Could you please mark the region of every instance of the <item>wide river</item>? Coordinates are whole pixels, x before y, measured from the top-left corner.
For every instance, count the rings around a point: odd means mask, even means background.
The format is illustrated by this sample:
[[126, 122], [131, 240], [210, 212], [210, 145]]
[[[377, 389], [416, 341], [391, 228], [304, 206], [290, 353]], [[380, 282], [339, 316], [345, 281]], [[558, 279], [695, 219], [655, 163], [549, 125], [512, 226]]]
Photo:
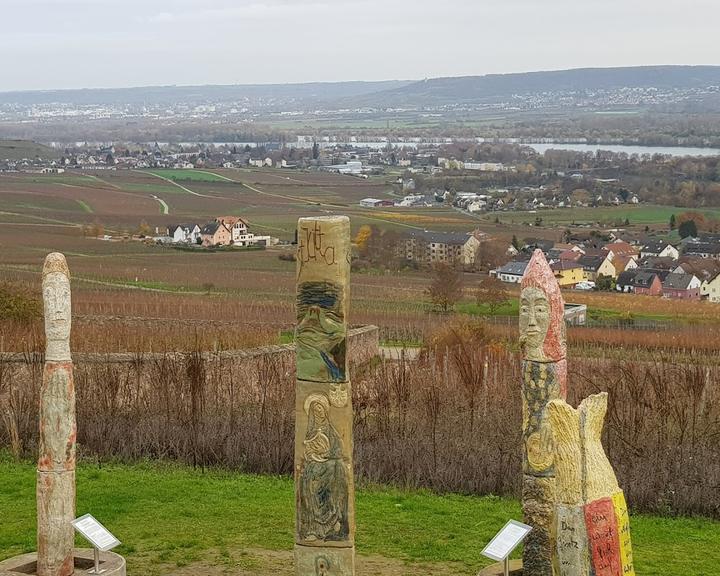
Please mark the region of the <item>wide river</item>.
[[651, 146], [602, 144], [579, 144], [540, 143], [536, 144], [525, 144], [541, 154], [550, 149], [580, 152], [595, 152], [602, 150], [618, 153], [626, 153], [630, 155], [636, 154], [641, 155], [649, 155], [658, 154], [676, 156], [693, 156], [697, 157], [720, 156], [720, 149], [716, 148], [673, 147]]
[[[628, 154], [649, 155], [660, 154], [680, 157], [685, 156], [703, 157], [720, 156], [720, 148], [704, 148], [673, 146], [649, 146], [610, 144], [576, 144], [554, 143], [523, 143], [522, 145], [531, 147], [541, 154], [550, 149], [583, 152], [595, 152], [599, 150], [604, 150], [619, 153], [623, 152]], [[380, 150], [388, 147], [388, 141], [358, 141], [346, 144], [361, 148]], [[424, 145], [438, 145], [438, 141], [414, 142], [391, 142], [391, 148], [417, 148]], [[254, 142], [205, 142], [217, 146], [235, 146], [242, 149], [247, 145], [253, 148], [262, 144]], [[312, 148], [313, 141], [306, 142], [292, 142], [287, 145], [298, 148]], [[321, 148], [325, 148], [343, 144], [339, 143], [322, 141], [318, 143]], [[197, 142], [179, 142], [183, 146], [190, 146], [197, 145]], [[447, 139], [444, 144], [450, 143], [453, 139]], [[155, 142], [150, 142], [145, 145], [153, 145]], [[160, 145], [166, 145], [166, 142], [161, 142]]]

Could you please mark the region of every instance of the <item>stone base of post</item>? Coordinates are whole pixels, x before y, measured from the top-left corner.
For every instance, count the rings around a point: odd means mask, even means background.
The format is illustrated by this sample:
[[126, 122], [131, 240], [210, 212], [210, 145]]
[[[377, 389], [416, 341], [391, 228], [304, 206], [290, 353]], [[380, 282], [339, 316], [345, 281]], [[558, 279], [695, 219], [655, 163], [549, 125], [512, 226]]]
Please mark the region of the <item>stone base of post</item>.
[[296, 576], [351, 576], [355, 574], [354, 568], [355, 552], [354, 548], [337, 548], [325, 546], [321, 547], [296, 545], [294, 551], [296, 571]]
[[[5, 560], [0, 562], [0, 576], [37, 576], [37, 553], [30, 553]], [[126, 576], [126, 563], [124, 558], [112, 552], [100, 552], [100, 564], [101, 576]], [[74, 576], [94, 576], [94, 549], [74, 549], [75, 568]]]

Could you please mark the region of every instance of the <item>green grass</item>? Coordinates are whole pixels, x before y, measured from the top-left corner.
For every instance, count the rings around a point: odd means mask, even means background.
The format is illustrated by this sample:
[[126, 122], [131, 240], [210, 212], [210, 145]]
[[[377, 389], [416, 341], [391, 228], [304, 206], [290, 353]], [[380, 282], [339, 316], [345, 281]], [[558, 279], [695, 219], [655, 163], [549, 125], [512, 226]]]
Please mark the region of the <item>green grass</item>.
[[455, 311], [466, 314], [484, 316], [519, 316], [519, 303], [517, 298], [509, 297], [509, 300], [507, 304], [492, 311], [487, 304], [479, 304], [471, 302], [461, 302], [455, 305]]
[[[497, 215], [502, 222], [511, 222], [520, 223], [525, 222], [534, 223], [536, 218], [542, 218], [543, 225], [554, 224], [581, 224], [586, 223], [621, 224], [627, 219], [633, 225], [667, 224], [672, 214], [677, 215], [690, 209], [647, 204], [649, 205], [633, 205], [578, 208], [539, 210], [532, 212], [508, 212]], [[696, 211], [715, 217], [720, 217], [720, 210], [701, 209]]]
[[290, 344], [294, 343], [294, 330], [284, 330], [280, 332], [278, 339], [278, 344]]
[[80, 206], [84, 212], [89, 213], [93, 213], [93, 211], [91, 207], [84, 201], [79, 199], [76, 199], [76, 201]]
[[227, 180], [210, 172], [201, 171], [197, 171], [193, 169], [154, 169], [149, 173], [176, 181], [207, 182], [226, 182]]
[[[162, 574], [159, 564], [183, 566], [197, 562], [217, 562], [217, 551], [239, 551], [247, 549], [291, 550], [293, 544], [294, 502], [292, 480], [282, 477], [257, 476], [218, 471], [205, 472], [168, 464], [147, 463], [134, 465], [80, 465], [77, 474], [77, 515], [91, 512], [124, 542], [117, 551], [127, 557], [129, 574]], [[374, 554], [409, 562], [457, 563], [457, 574], [471, 574], [490, 562], [479, 554], [483, 547], [508, 518], [521, 518], [519, 502], [510, 499], [455, 495], [439, 495], [424, 491], [409, 491], [373, 486], [360, 488], [357, 493], [357, 553]], [[716, 573], [720, 558], [720, 523], [700, 518], [667, 518], [638, 515], [631, 518], [636, 570], [644, 576], [657, 575], [709, 576]], [[30, 463], [17, 464], [4, 459], [0, 461], [0, 559], [35, 550], [35, 466]]]

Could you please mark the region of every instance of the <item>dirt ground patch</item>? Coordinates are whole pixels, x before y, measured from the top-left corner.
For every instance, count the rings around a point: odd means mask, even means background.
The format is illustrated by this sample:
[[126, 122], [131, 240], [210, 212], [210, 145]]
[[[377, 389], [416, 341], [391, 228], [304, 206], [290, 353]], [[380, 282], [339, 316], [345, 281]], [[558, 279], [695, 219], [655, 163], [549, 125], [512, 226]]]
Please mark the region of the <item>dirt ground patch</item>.
[[[275, 551], [259, 549], [244, 549], [231, 551], [213, 552], [206, 554], [215, 558], [190, 563], [182, 567], [167, 565], [142, 566], [140, 573], [167, 576], [295, 576], [292, 551]], [[444, 565], [433, 563], [411, 563], [375, 555], [370, 556], [358, 555], [356, 559], [357, 576], [455, 576], [475, 574], [477, 570], [472, 570], [462, 564]], [[136, 565], [134, 572], [138, 574]]]

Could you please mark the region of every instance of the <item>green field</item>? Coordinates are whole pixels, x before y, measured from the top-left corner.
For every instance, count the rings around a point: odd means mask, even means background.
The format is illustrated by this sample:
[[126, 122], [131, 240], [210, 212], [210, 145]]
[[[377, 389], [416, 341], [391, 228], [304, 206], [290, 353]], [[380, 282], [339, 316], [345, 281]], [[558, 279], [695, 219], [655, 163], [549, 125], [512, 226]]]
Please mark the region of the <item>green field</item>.
[[[78, 515], [91, 512], [117, 535], [123, 544], [117, 551], [128, 558], [128, 574], [167, 574], [182, 566], [220, 565], [237, 569], [254, 567], [256, 574], [272, 574], [264, 571], [262, 549], [289, 553], [293, 544], [294, 513], [292, 481], [288, 478], [255, 476], [218, 471], [203, 472], [168, 464], [147, 463], [136, 465], [81, 465], [78, 470]], [[479, 552], [508, 518], [520, 518], [520, 507], [517, 501], [499, 498], [433, 494], [426, 491], [408, 491], [372, 486], [357, 490], [357, 549], [360, 556], [380, 555], [389, 566], [406, 565], [409, 571], [388, 574], [446, 574], [471, 575], [488, 562]], [[633, 516], [631, 522], [637, 574], [656, 575], [711, 576], [720, 561], [720, 523], [704, 519]], [[5, 458], [0, 464], [0, 558], [35, 550], [35, 466], [30, 463], [15, 464]], [[430, 563], [431, 568], [424, 572], [414, 572], [416, 563]], [[448, 573], [441, 565], [453, 567]]]
[[[519, 223], [534, 223], [537, 218], [542, 218], [543, 225], [554, 224], [563, 224], [567, 225], [578, 224], [617, 224], [622, 225], [626, 219], [633, 225], [667, 224], [673, 214], [677, 215], [691, 209], [657, 205], [641, 205], [634, 206], [628, 205], [560, 209], [502, 213], [497, 215], [502, 222]], [[720, 217], [720, 209], [709, 210], [705, 209], [692, 210], [716, 217]]]
[[149, 173], [159, 176], [170, 179], [174, 181], [195, 182], [224, 182], [226, 180], [217, 175], [210, 172], [192, 169], [152, 169]]

